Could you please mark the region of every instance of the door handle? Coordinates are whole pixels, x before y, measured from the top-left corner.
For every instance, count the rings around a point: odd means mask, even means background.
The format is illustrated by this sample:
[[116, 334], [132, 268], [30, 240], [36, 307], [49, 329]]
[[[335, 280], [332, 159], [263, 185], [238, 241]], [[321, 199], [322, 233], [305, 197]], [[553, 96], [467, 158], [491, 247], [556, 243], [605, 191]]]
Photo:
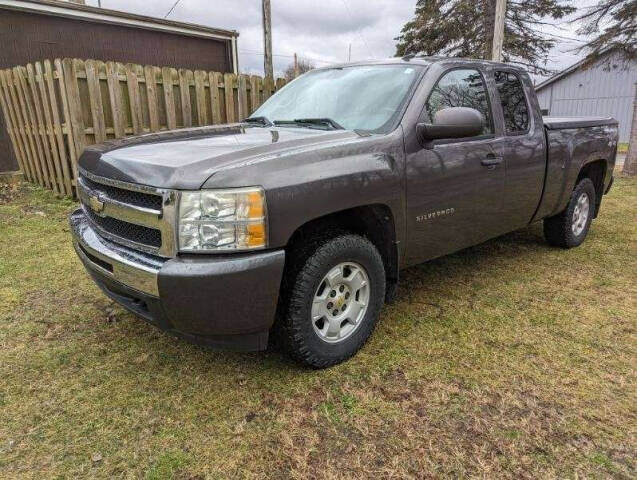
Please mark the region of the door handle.
[[504, 159], [501, 157], [497, 157], [492, 155], [488, 155], [487, 157], [481, 160], [481, 165], [489, 167], [494, 167], [501, 163]]

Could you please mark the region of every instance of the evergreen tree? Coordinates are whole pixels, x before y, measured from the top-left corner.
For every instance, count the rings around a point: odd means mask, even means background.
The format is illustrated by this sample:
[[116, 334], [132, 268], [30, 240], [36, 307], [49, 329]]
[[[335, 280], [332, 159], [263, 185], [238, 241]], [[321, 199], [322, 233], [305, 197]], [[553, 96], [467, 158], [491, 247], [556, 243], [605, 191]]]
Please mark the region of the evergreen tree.
[[599, 59], [600, 55], [607, 51], [612, 50], [626, 61], [634, 60], [637, 56], [637, 0], [604, 0], [593, 6], [588, 8], [574, 20], [582, 25], [578, 33], [586, 36], [593, 37], [587, 44], [579, 49], [587, 52], [587, 60], [594, 61]]
[[[405, 24], [397, 41], [397, 56], [410, 54], [441, 55], [490, 59], [495, 19], [496, 0], [418, 0], [414, 19]], [[551, 71], [545, 67], [549, 50], [554, 46], [556, 40], [539, 32], [539, 27], [548, 23], [547, 19], [552, 20], [560, 19], [576, 10], [567, 1], [553, 0], [508, 0], [507, 6], [503, 50], [503, 60], [521, 65], [534, 74], [547, 74]]]

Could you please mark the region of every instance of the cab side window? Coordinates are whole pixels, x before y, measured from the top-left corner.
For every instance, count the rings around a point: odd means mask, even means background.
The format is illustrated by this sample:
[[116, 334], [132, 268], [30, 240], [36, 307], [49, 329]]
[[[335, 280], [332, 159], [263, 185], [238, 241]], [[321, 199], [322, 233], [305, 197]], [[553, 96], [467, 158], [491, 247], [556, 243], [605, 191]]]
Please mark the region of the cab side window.
[[457, 69], [444, 74], [433, 89], [425, 105], [425, 117], [427, 122], [432, 122], [436, 112], [444, 108], [457, 107], [468, 107], [480, 111], [485, 119], [485, 125], [483, 135], [493, 134], [493, 124], [487, 89], [481, 74], [475, 69]]
[[506, 134], [509, 135], [517, 135], [526, 133], [529, 128], [529, 111], [523, 86], [518, 76], [514, 73], [501, 71], [495, 71], [495, 79], [504, 117]]

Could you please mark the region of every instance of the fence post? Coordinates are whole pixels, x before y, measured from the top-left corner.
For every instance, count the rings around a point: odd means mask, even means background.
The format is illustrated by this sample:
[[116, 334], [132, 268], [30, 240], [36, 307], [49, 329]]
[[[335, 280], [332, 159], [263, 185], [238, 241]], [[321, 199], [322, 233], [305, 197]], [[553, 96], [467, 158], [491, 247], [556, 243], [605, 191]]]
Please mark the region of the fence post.
[[99, 74], [99, 64], [93, 60], [85, 60], [86, 79], [88, 87], [89, 99], [89, 107], [93, 123], [93, 130], [95, 143], [101, 143], [106, 140], [104, 112], [103, 108], [100, 85]]
[[143, 119], [141, 106], [140, 95], [138, 80], [136, 69], [134, 64], [125, 64], [126, 77], [130, 103], [130, 109], [133, 131], [135, 135], [143, 134]]
[[74, 135], [71, 119], [70, 109], [66, 87], [66, 76], [64, 72], [63, 62], [59, 59], [54, 59], [55, 75], [57, 76], [60, 95], [62, 106], [62, 112], [64, 117], [63, 132], [66, 132], [69, 151], [69, 157], [71, 165], [72, 175], [72, 185], [76, 185], [77, 173], [77, 160], [78, 160], [76, 139]]
[[64, 74], [64, 80], [69, 113], [70, 131], [74, 143], [76, 160], [73, 164], [74, 175], [74, 179], [77, 179], [77, 162], [86, 145], [85, 130], [81, 107], [79, 89], [77, 79], [77, 64], [80, 60], [74, 60], [65, 58], [62, 63]]
[[221, 78], [221, 73], [217, 72], [209, 72], [210, 93], [211, 101], [212, 124], [218, 124], [222, 123], [221, 112], [220, 98], [219, 91], [219, 85]]
[[158, 101], [157, 92], [157, 74], [158, 68], [153, 66], [145, 66], [144, 69], [145, 82], [148, 101], [149, 119], [149, 124], [151, 132], [155, 132], [159, 131]]
[[174, 82], [173, 77], [176, 72], [175, 68], [165, 67], [162, 70], [162, 79], [164, 94], [167, 123], [167, 128], [171, 130], [176, 128], [176, 110], [174, 96]]
[[226, 113], [226, 123], [235, 123], [234, 96], [234, 82], [236, 78], [236, 75], [231, 73], [225, 73], [224, 76], [224, 90]]
[[206, 99], [204, 81], [207, 73], [196, 69], [194, 73], [195, 89], [197, 112], [197, 122], [198, 126], [204, 126], [209, 123], [206, 105]]
[[122, 138], [125, 134], [125, 125], [126, 123], [123, 111], [122, 95], [119, 77], [119, 64], [112, 62], [106, 62], [106, 73], [109, 96], [109, 100], [113, 121], [113, 130], [115, 138]]
[[241, 121], [249, 115], [248, 110], [247, 80], [246, 75], [240, 74], [238, 77], [238, 89], [237, 87], [238, 95], [238, 120]]
[[189, 89], [193, 76], [192, 71], [184, 69], [179, 69], [179, 84], [181, 104], [183, 127], [192, 127], [192, 112], [190, 100], [190, 89]]

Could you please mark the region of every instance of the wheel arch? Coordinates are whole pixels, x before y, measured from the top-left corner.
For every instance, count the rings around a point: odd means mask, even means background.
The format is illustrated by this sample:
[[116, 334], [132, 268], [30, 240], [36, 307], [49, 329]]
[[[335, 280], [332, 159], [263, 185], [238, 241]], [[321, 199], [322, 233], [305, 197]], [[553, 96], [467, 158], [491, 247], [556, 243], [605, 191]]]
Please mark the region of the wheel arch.
[[387, 291], [386, 300], [392, 300], [399, 277], [399, 255], [396, 237], [396, 229], [394, 216], [391, 209], [388, 205], [379, 203], [354, 207], [330, 213], [310, 220], [298, 227], [291, 235], [285, 247], [287, 257], [294, 258], [290, 254], [318, 241], [335, 235], [342, 232], [355, 233], [369, 239], [379, 251], [384, 264], [387, 282]]
[[588, 178], [592, 181], [595, 188], [596, 197], [595, 202], [594, 219], [597, 217], [601, 204], [602, 197], [604, 192], [605, 179], [607, 174], [608, 162], [606, 159], [600, 158], [598, 159], [592, 160], [582, 165], [575, 183], [576, 185], [584, 178]]

